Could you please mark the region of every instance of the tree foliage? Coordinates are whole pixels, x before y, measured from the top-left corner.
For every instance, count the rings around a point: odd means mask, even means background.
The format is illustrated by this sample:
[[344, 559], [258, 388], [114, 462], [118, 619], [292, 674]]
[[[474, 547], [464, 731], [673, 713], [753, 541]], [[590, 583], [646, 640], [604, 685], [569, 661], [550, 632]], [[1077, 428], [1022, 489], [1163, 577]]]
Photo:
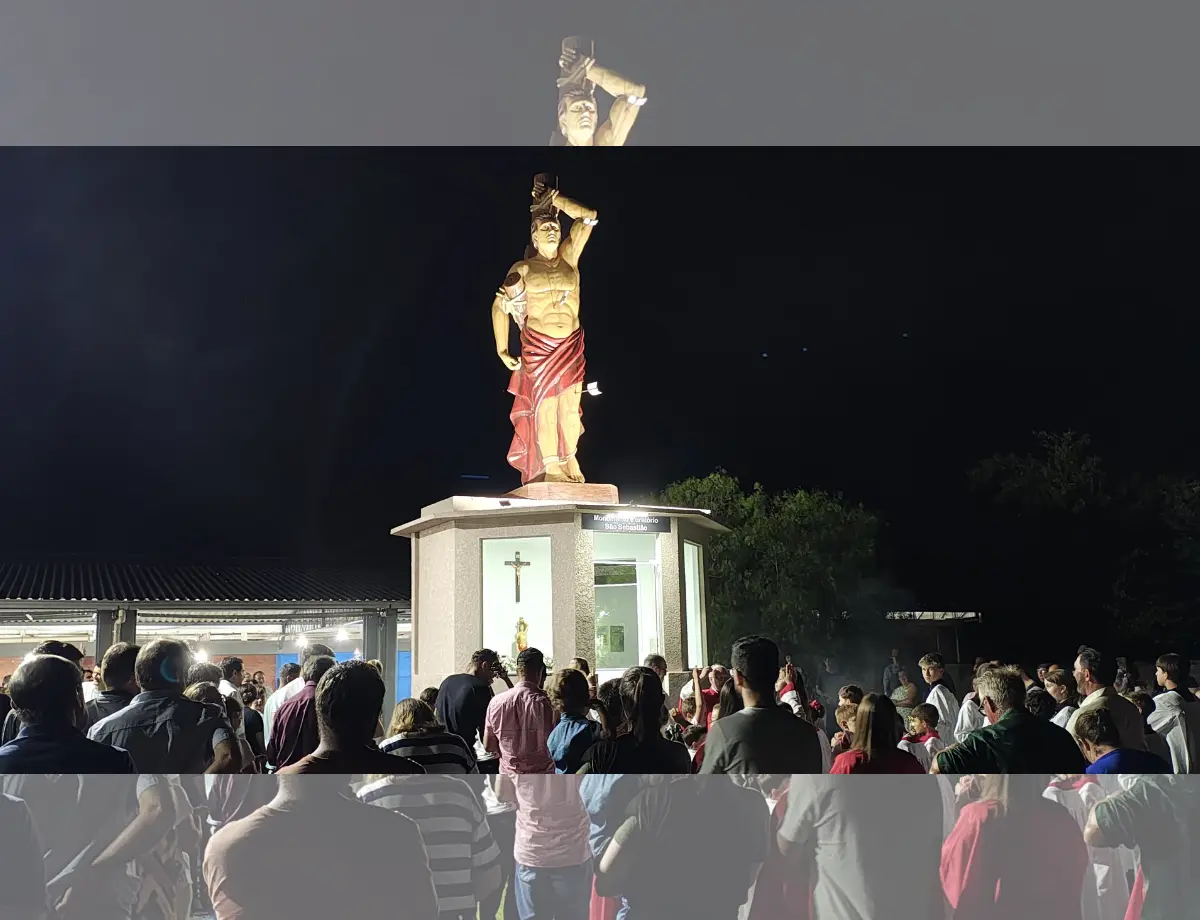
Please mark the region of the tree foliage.
[[1196, 628], [1187, 622], [1200, 590], [1200, 482], [1167, 474], [1150, 477], [1113, 475], [1092, 451], [1090, 438], [1082, 434], [1035, 432], [1036, 451], [1023, 455], [1009, 454], [984, 460], [970, 474], [974, 486], [992, 497], [999, 506], [1015, 511], [1024, 524], [1010, 532], [1010, 539], [1023, 541], [1029, 563], [1023, 574], [1036, 592], [1034, 607], [1103, 621], [1110, 632], [1122, 639], [1160, 646], [1185, 646], [1196, 641]]
[[713, 537], [707, 556], [709, 587], [707, 598], [710, 656], [721, 661], [737, 636], [753, 633], [767, 634], [793, 653], [817, 647], [834, 651], [861, 624], [878, 622], [890, 599], [884, 582], [876, 576], [875, 550], [880, 523], [875, 514], [838, 496], [819, 491], [768, 492], [758, 483], [748, 493], [729, 473], [719, 471], [702, 478], [692, 478], [670, 485], [654, 500], [661, 505], [705, 508], [732, 532]]

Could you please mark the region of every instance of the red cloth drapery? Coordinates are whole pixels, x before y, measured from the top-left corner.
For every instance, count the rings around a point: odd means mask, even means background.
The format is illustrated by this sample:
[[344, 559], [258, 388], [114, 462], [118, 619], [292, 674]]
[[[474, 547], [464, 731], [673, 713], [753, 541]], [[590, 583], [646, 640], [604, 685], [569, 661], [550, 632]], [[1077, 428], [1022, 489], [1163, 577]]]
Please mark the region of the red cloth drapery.
[[[545, 472], [545, 463], [537, 444], [537, 413], [543, 402], [583, 383], [586, 371], [584, 355], [584, 335], [582, 327], [563, 339], [556, 339], [525, 327], [521, 331], [521, 367], [511, 375], [508, 391], [515, 399], [509, 416], [515, 431], [507, 457], [509, 464], [521, 473], [522, 485], [535, 481]], [[556, 449], [558, 459], [566, 461], [568, 453], [560, 424]]]
[[1133, 888], [1125, 916], [1125, 920], [1140, 920], [1145, 898], [1145, 879], [1141, 868], [1138, 867]]
[[622, 904], [620, 897], [604, 897], [597, 894], [595, 890], [595, 879], [593, 878], [592, 892], [589, 907], [589, 920], [615, 920]]

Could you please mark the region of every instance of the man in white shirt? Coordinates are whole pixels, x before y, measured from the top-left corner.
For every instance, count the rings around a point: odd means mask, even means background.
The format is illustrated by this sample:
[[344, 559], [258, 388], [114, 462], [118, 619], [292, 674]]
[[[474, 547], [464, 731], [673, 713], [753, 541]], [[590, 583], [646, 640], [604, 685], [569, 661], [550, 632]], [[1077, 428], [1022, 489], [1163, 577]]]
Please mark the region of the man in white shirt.
[[945, 683], [945, 669], [943, 657], [937, 653], [930, 653], [921, 658], [919, 663], [923, 677], [930, 689], [925, 702], [937, 708], [939, 718], [937, 728], [938, 734], [943, 738], [954, 738], [954, 730], [959, 713], [959, 703], [955, 696]]
[[[279, 688], [269, 697], [264, 706], [263, 718], [264, 722], [264, 745], [269, 743], [274, 716], [280, 705], [296, 696], [304, 689], [305, 683], [298, 670], [295, 678]], [[334, 651], [327, 646], [320, 644], [314, 644], [306, 647], [301, 656], [301, 665], [311, 657], [318, 656], [336, 657]]]
[[[222, 679], [217, 687], [224, 698], [238, 695], [240, 700], [241, 687], [244, 680], [244, 664], [241, 658], [233, 656], [223, 658], [220, 666], [222, 670]], [[246, 739], [246, 733], [244, 720], [237, 726], [236, 733], [239, 738]]]
[[234, 656], [230, 656], [221, 659], [222, 679], [219, 684], [219, 690], [223, 696], [228, 697], [240, 692], [244, 679], [244, 664], [241, 658]]
[[1096, 650], [1087, 646], [1080, 646], [1074, 666], [1074, 675], [1080, 693], [1084, 699], [1069, 721], [1066, 729], [1074, 736], [1076, 723], [1080, 714], [1090, 709], [1109, 708], [1120, 735], [1121, 747], [1127, 749], [1146, 750], [1145, 733], [1145, 723], [1138, 707], [1120, 695], [1113, 686], [1116, 675], [1116, 662], [1105, 658]]

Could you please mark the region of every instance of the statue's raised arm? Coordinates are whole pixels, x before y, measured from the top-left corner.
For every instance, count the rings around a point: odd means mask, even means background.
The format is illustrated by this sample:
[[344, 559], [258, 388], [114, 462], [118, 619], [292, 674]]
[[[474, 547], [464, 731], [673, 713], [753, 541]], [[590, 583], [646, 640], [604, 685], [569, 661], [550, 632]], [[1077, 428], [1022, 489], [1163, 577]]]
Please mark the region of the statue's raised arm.
[[[578, 259], [596, 221], [596, 212], [558, 194], [549, 176], [541, 175], [535, 181], [531, 208], [530, 245], [523, 260], [514, 264], [494, 297], [491, 311], [497, 355], [512, 372], [508, 390], [515, 400], [509, 416], [515, 430], [507, 461], [521, 473], [522, 485], [534, 482], [585, 482], [576, 454], [579, 438], [583, 431], [581, 403], [585, 371], [583, 330], [580, 319]], [[520, 334], [521, 354], [516, 358], [509, 351], [510, 322], [515, 323]], [[562, 240], [559, 211], [574, 219], [567, 241]]]
[[[645, 86], [634, 82], [596, 63], [593, 44], [586, 40], [568, 37], [563, 43], [559, 61], [560, 75], [559, 79], [558, 128], [552, 144], [570, 146], [624, 146], [640, 112], [647, 99]], [[596, 86], [613, 97], [607, 120], [597, 128], [598, 110], [595, 95]]]

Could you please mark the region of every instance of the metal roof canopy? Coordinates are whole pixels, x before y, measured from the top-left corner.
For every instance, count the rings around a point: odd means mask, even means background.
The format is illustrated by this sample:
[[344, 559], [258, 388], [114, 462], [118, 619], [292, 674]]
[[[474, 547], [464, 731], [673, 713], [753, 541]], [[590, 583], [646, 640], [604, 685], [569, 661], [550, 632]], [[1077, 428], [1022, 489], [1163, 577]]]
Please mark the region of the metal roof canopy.
[[411, 605], [406, 601], [391, 604], [337, 605], [278, 608], [262, 605], [234, 608], [224, 605], [204, 605], [118, 604], [75, 604], [67, 606], [60, 603], [42, 602], [0, 601], [0, 623], [18, 623], [47, 624], [56, 622], [79, 623], [105, 609], [137, 609], [139, 621], [149, 624], [188, 624], [269, 625], [298, 626], [315, 622], [338, 625], [361, 619], [365, 611], [388, 610], [396, 612], [399, 622], [411, 621]]
[[89, 611], [118, 608], [188, 612], [296, 611], [398, 607], [409, 603], [408, 566], [398, 566], [372, 570], [361, 567], [312, 566], [279, 560], [234, 560], [216, 563], [173, 563], [73, 558], [69, 559], [20, 561], [0, 558], [0, 610], [31, 611]]

